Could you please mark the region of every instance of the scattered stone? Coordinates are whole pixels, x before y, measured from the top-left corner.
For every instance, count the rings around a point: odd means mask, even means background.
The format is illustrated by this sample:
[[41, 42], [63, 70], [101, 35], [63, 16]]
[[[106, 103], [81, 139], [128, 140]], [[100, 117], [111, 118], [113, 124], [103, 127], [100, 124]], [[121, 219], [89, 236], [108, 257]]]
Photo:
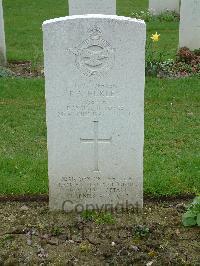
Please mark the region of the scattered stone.
[[59, 240], [63, 241], [67, 241], [68, 239], [67, 235], [63, 234], [58, 236]]
[[22, 211], [28, 211], [30, 209], [25, 205], [24, 205], [19, 209]]
[[175, 231], [177, 236], [179, 236], [181, 233], [179, 229], [175, 229], [177, 230]]
[[116, 245], [115, 242], [112, 242], [111, 245], [112, 246], [114, 247]]
[[151, 261], [147, 263], [146, 266], [150, 266], [154, 264], [153, 263], [156, 261]]
[[76, 243], [72, 240], [67, 240], [66, 243], [72, 244]]
[[27, 245], [31, 246], [32, 244], [32, 240], [31, 239], [27, 239]]
[[96, 245], [100, 244], [100, 240], [99, 240], [96, 238], [92, 236], [88, 236], [90, 237], [87, 237], [87, 239], [91, 244]]
[[48, 257], [48, 254], [43, 248], [39, 247], [38, 250], [37, 254], [39, 258], [44, 259]]
[[59, 242], [60, 241], [56, 238], [52, 238], [48, 240], [47, 239], [47, 243], [51, 245], [55, 245], [58, 246]]
[[133, 245], [129, 248], [131, 248], [131, 250], [135, 251], [133, 252], [138, 252], [139, 250], [140, 249], [136, 246]]
[[82, 238], [81, 236], [77, 235], [73, 235], [72, 238], [73, 241], [77, 243], [81, 243], [83, 239]]
[[13, 222], [14, 222], [16, 218], [15, 215], [11, 214], [7, 219], [8, 221]]
[[40, 237], [43, 239], [48, 239], [50, 236], [47, 234], [45, 234]]

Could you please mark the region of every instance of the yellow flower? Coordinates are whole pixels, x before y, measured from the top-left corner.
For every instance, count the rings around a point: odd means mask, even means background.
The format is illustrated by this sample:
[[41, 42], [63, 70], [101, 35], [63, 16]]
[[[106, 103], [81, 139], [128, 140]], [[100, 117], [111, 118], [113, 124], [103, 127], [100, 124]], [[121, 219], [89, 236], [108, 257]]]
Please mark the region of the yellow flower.
[[160, 33], [159, 35], [157, 32], [154, 34], [152, 34], [151, 38], [153, 41], [154, 42], [158, 42], [160, 37]]

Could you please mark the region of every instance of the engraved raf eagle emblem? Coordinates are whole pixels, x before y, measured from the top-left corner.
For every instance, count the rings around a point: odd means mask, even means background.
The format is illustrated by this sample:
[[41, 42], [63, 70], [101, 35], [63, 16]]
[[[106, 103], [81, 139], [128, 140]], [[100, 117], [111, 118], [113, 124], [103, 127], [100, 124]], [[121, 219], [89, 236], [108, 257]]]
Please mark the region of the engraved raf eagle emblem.
[[114, 58], [114, 51], [109, 43], [102, 38], [102, 34], [100, 30], [97, 28], [93, 28], [93, 29], [89, 31], [88, 38], [75, 48], [69, 49], [69, 51], [73, 53], [76, 57], [76, 65], [78, 68], [84, 75], [89, 76], [94, 76], [108, 71], [113, 66]]

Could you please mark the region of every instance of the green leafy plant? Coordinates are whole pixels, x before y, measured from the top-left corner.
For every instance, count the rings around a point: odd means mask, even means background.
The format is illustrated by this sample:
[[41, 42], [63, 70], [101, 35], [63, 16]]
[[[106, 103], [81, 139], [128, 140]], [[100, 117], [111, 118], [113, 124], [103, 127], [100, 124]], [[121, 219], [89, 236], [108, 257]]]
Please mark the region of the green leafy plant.
[[158, 21], [161, 22], [178, 22], [180, 19], [180, 15], [174, 11], [167, 11], [163, 12], [160, 14], [156, 16]]
[[200, 56], [200, 49], [196, 49], [195, 48], [194, 53], [196, 56]]
[[97, 224], [114, 224], [115, 222], [115, 220], [112, 214], [108, 212], [98, 212], [92, 211], [86, 210], [88, 211], [84, 211], [81, 215], [81, 217], [87, 221], [92, 221], [96, 223]]
[[139, 238], [143, 238], [149, 236], [150, 232], [150, 230], [147, 226], [143, 225], [137, 225], [136, 227], [135, 225], [133, 232], [135, 236]]
[[62, 234], [62, 229], [57, 226], [53, 226], [51, 229], [51, 232], [52, 236], [58, 236]]
[[149, 11], [142, 11], [138, 12], [133, 12], [131, 15], [132, 17], [143, 20], [146, 22], [176, 22], [180, 20], [180, 15], [173, 11], [168, 11], [162, 12], [162, 13], [158, 15], [154, 15], [153, 12]]
[[0, 238], [0, 249], [2, 247], [3, 248], [6, 244], [7, 242], [15, 240], [14, 239], [14, 235], [8, 235], [10, 234], [6, 235], [5, 235]]
[[91, 245], [89, 243], [85, 242], [81, 243], [79, 247], [81, 252], [83, 252], [87, 253], [91, 251]]
[[160, 64], [160, 71], [159, 76], [165, 77], [166, 76], [170, 77], [172, 76], [173, 78], [174, 73], [173, 68], [174, 64], [174, 60], [173, 59], [169, 59], [167, 60], [166, 60]]
[[86, 221], [93, 221], [94, 214], [95, 212], [94, 211], [86, 210], [87, 211], [83, 211], [81, 214], [81, 217]]
[[182, 219], [183, 225], [187, 227], [194, 226], [200, 226], [200, 196], [199, 196], [194, 199], [194, 200], [188, 207], [187, 211], [184, 215], [183, 213]]
[[10, 70], [4, 67], [1, 67], [0, 65], [0, 78], [8, 77], [15, 76], [15, 74]]

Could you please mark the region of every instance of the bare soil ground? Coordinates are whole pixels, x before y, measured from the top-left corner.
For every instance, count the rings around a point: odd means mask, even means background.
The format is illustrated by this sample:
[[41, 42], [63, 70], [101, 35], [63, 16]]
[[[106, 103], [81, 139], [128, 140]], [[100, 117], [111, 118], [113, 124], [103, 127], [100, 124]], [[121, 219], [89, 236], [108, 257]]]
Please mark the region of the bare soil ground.
[[145, 202], [145, 206], [143, 211], [139, 213], [112, 213], [114, 222], [108, 223], [102, 219], [94, 221], [82, 216], [78, 214], [59, 212], [50, 212], [48, 208], [48, 204], [44, 202], [0, 202], [0, 265], [95, 265], [145, 265], [149, 266], [154, 265], [200, 265], [200, 228], [196, 227], [190, 228], [183, 227], [181, 223], [181, 217], [183, 212], [188, 201], [184, 200], [157, 203], [151, 201]]
[[34, 66], [32, 62], [30, 61], [12, 61], [8, 64], [7, 68], [13, 72], [15, 76], [20, 77], [29, 78], [40, 77], [44, 77], [44, 72], [43, 67], [38, 65]]

